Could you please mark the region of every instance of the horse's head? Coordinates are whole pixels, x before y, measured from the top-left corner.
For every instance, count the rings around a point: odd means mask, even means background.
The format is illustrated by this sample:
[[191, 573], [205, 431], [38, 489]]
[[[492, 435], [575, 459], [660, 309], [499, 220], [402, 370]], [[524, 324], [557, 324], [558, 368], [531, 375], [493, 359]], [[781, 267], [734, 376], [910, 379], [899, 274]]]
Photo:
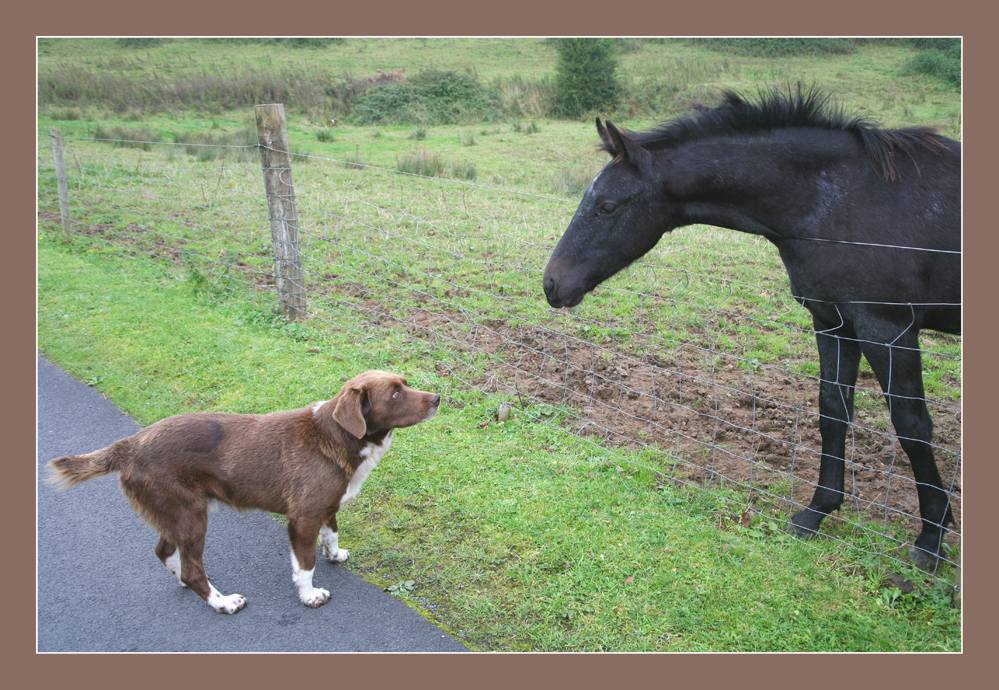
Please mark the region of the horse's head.
[[608, 121], [605, 127], [597, 118], [596, 125], [605, 149], [613, 158], [595, 178], [585, 193], [573, 219], [555, 249], [544, 272], [543, 287], [549, 303], [552, 307], [571, 307], [580, 303], [585, 294], [650, 250], [669, 226], [661, 185], [656, 183], [651, 154], [627, 131], [622, 132]]

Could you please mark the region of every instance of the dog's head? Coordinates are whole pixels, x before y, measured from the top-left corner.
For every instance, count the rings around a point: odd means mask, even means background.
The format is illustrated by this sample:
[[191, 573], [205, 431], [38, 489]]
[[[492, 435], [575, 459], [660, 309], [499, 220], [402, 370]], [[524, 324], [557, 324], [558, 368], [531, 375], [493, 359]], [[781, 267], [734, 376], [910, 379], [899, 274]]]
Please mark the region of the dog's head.
[[402, 377], [385, 371], [372, 370], [363, 373], [348, 381], [340, 392], [332, 401], [334, 420], [357, 439], [376, 432], [415, 425], [434, 416], [440, 404], [440, 396], [410, 388]]

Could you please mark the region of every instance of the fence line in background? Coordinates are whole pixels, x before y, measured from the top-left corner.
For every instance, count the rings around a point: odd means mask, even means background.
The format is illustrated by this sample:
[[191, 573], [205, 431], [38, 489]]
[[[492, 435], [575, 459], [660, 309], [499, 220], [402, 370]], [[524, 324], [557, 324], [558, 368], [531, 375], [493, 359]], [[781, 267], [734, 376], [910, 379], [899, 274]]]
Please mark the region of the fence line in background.
[[[416, 173], [289, 150], [282, 105], [257, 106], [258, 145], [213, 144], [64, 137], [71, 141], [260, 150], [271, 233], [273, 273], [243, 266], [253, 288], [276, 289], [283, 314], [290, 319], [305, 318], [307, 292], [322, 292], [322, 299], [313, 296], [312, 318], [341, 327], [346, 324], [320, 305], [351, 309], [358, 318], [378, 327], [385, 318], [404, 325], [408, 333], [445, 346], [452, 355], [493, 361], [487, 377], [462, 377], [461, 366], [449, 366], [446, 374], [466, 388], [506, 393], [541, 406], [558, 405], [559, 420], [521, 404], [524, 414], [566, 432], [565, 420], [573, 420], [575, 435], [605, 453], [609, 450], [589, 435], [626, 445], [654, 446], [643, 436], [616, 429], [609, 419], [626, 418], [673, 440], [673, 464], [702, 474], [702, 482], [672, 472], [672, 480], [698, 487], [711, 477], [748, 491], [747, 510], [752, 509], [753, 496], [800, 509], [808, 506], [795, 497], [795, 488], [815, 489], [817, 481], [800, 476], [799, 464], [823, 453], [801, 437], [801, 419], [823, 419], [821, 412], [781, 400], [727, 383], [717, 367], [720, 357], [823, 383], [822, 378], [759, 362], [683, 339], [661, 343], [710, 355], [710, 373], [700, 374], [639, 357], [554, 328], [532, 324], [529, 336], [513, 336], [493, 326], [487, 313], [464, 307], [438, 288], [453, 284], [448, 275], [372, 252], [366, 237], [352, 243], [337, 222], [335, 235], [307, 232], [305, 239], [319, 241], [339, 251], [365, 255], [363, 270], [350, 261], [336, 267], [362, 281], [337, 284], [349, 288], [382, 273], [393, 276], [390, 288], [401, 290], [401, 296], [388, 291], [378, 299], [350, 300], [340, 291], [327, 289], [317, 280], [307, 280], [302, 258], [299, 216], [291, 170], [291, 158], [313, 159], [454, 185], [565, 203], [564, 197]], [[830, 514], [828, 520], [849, 525], [853, 533], [887, 541], [895, 547], [906, 543], [890, 533], [890, 523], [895, 517], [917, 522], [921, 516], [891, 503], [893, 491], [913, 492], [920, 482], [895, 470], [899, 435], [850, 420], [847, 457], [842, 458], [852, 480], [842, 494], [858, 511], [883, 515], [881, 530], [842, 514]], [[325, 222], [332, 218], [408, 246], [422, 245], [427, 252], [410, 254], [422, 261], [441, 253], [454, 259], [474, 258], [471, 242], [492, 240], [479, 234], [461, 235], [427, 217], [354, 198], [350, 202], [376, 209], [377, 217], [407, 217], [416, 224], [417, 236], [393, 231], [380, 224], [367, 223], [344, 212], [323, 212]], [[598, 356], [628, 363], [674, 380], [710, 387], [714, 407], [706, 410], [661, 395], [657, 378], [651, 392], [597, 368]], [[493, 291], [468, 283], [460, 289], [519, 308], [537, 306], [517, 291], [502, 295], [496, 280], [496, 270], [536, 272], [541, 268], [489, 255], [485, 258]], [[69, 205], [61, 135], [51, 132], [64, 236], [70, 236]], [[891, 455], [886, 469], [861, 462], [854, 434], [858, 433], [890, 443]], [[781, 409], [794, 415], [793, 441], [758, 427], [758, 410]], [[923, 443], [953, 459], [947, 495], [959, 516], [960, 451], [938, 443], [905, 438]], [[664, 408], [695, 417], [711, 428], [710, 441], [655, 417]], [[718, 395], [752, 397], [752, 420], [744, 423], [724, 416]], [[743, 313], [718, 312], [737, 323], [742, 319], [769, 332], [774, 327], [817, 336], [817, 331], [784, 321], [766, 321]], [[608, 285], [606, 289], [639, 298], [639, 324], [645, 326], [645, 303], [678, 305], [673, 297]], [[961, 251], [802, 237], [802, 241], [828, 242], [873, 248], [961, 255]], [[697, 274], [700, 279], [752, 289], [755, 295], [782, 305], [769, 288], [723, 276]], [[634, 325], [586, 318], [579, 314], [558, 312], [554, 320], [561, 324], [619, 328]], [[757, 459], [763, 444], [777, 444], [791, 453], [789, 469]], [[873, 498], [859, 495], [856, 472], [872, 472], [886, 481]], [[907, 350], [960, 362], [960, 355], [831, 334], [835, 338]], [[422, 225], [461, 243], [457, 252], [418, 237]], [[748, 467], [748, 480], [716, 468], [715, 453]], [[829, 536], [845, 544], [903, 564], [887, 549], [859, 546], [834, 534]], [[635, 406], [615, 403], [598, 395], [598, 387], [611, 388], [624, 402], [637, 401]], [[776, 476], [789, 482], [783, 496], [762, 483]], [[851, 388], [888, 398], [918, 399], [857, 385]], [[640, 344], [651, 344], [652, 334], [629, 328], [629, 336]], [[835, 302], [916, 307], [922, 304], [857, 300]], [[738, 441], [750, 440], [746, 453], [723, 442], [728, 432]], [[956, 404], [924, 397], [926, 403], [956, 414]], [[589, 366], [572, 358], [569, 347], [590, 353]], [[708, 457], [709, 464], [697, 462], [686, 446], [699, 447]], [[537, 251], [537, 245], [513, 236], [501, 240]], [[570, 389], [570, 376], [583, 377], [588, 387]], [[690, 280], [691, 270], [671, 266], [663, 268]], [[401, 298], [406, 313], [397, 315], [389, 304]], [[792, 295], [800, 303], [825, 300]], [[225, 171], [224, 161], [215, 191], [217, 197]], [[943, 530], [960, 539], [959, 526]], [[256, 194], [234, 191], [231, 195], [259, 198]], [[638, 413], [640, 403], [655, 413]], [[525, 379], [538, 388], [523, 390]], [[440, 310], [426, 309], [427, 301], [435, 303]], [[353, 326], [358, 333], [367, 334], [367, 327]], [[462, 329], [471, 329], [469, 338], [461, 338]], [[960, 564], [942, 554], [943, 563]], [[549, 368], [562, 379], [550, 378]], [[659, 282], [654, 268], [648, 273]]]

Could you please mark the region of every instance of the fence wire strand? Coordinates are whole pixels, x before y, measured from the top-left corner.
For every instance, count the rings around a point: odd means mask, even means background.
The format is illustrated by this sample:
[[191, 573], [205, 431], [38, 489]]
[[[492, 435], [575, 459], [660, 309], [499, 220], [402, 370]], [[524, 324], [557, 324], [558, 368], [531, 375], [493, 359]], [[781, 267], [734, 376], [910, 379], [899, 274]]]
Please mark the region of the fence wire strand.
[[[236, 272], [255, 290], [282, 297], [281, 283], [292, 282], [309, 297], [310, 318], [330, 328], [349, 329], [364, 339], [393, 322], [405, 328], [406, 336], [444, 348], [449, 360], [436, 359], [437, 373], [423, 372], [422, 378], [455, 382], [458, 391], [503, 394], [517, 401], [519, 412], [539, 423], [581, 439], [603, 456], [617, 446], [663, 450], [667, 458], [662, 471], [669, 481], [698, 488], [717, 480], [744, 492], [745, 511], [800, 510], [817, 485], [817, 464], [822, 452], [815, 439], [816, 422], [825, 417], [814, 402], [792, 402], [773, 393], [801, 396], [793, 386], [768, 393], [762, 382], [734, 375], [739, 366], [810, 383], [834, 383], [846, 408], [846, 396], [858, 392], [873, 398], [884, 398], [890, 415], [893, 400], [921, 400], [943, 414], [960, 415], [960, 403], [895, 393], [890, 375], [884, 389], [834, 381], [711, 346], [663, 329], [655, 322], [664, 307], [682, 306], [668, 291], [678, 275], [686, 292], [694, 281], [725, 286], [731, 299], [748, 299], [781, 307], [781, 318], [768, 320], [723, 306], [709, 323], [721, 334], [720, 317], [759, 333], [786, 332], [886, 348], [890, 363], [895, 349], [960, 363], [961, 354], [899, 344], [909, 328], [887, 343], [855, 338], [797, 324], [790, 301], [905, 307], [960, 307], [952, 302], [835, 301], [785, 293], [717, 271], [696, 272], [682, 266], [640, 264], [630, 269], [656, 285], [653, 291], [606, 284], [600, 291], [637, 300], [636, 313], [624, 315], [545, 311], [539, 317], [538, 290], [531, 294], [509, 278], [536, 275], [540, 284], [539, 243], [497, 232], [502, 219], [469, 211], [466, 192], [490, 192], [565, 206], [576, 202], [564, 197], [452, 178], [441, 178], [346, 159], [272, 149], [294, 159], [353, 167], [461, 189], [464, 219], [479, 231], [460, 230], [453, 216], [432, 217], [375, 202], [345, 188], [328, 194], [299, 190], [280, 196], [300, 204], [295, 218], [271, 218], [256, 178], [262, 166], [223, 158], [216, 171], [195, 180], [192, 170], [159, 166], [165, 180], [197, 188], [207, 213], [233, 200], [245, 200], [247, 221], [214, 228], [209, 222], [186, 221], [195, 230], [222, 244], [216, 255], [190, 251], [189, 258], [228, 267], [234, 256], [248, 258], [266, 240], [273, 246], [272, 270], [262, 269], [263, 255], [251, 262], [235, 258]], [[895, 553], [908, 540], [892, 530], [900, 521], [911, 528], [921, 522], [918, 511], [908, 507], [918, 487], [925, 486], [900, 467], [899, 440], [921, 442], [945, 459], [945, 491], [958, 523], [939, 527], [959, 544], [961, 449], [929, 440], [900, 437], [894, 432], [857, 421], [835, 419], [848, 425], [847, 447], [842, 460], [849, 476], [842, 493], [853, 512], [841, 510], [826, 520], [847, 527], [849, 535], [823, 533], [839, 543], [896, 564], [905, 564]], [[149, 158], [136, 160], [134, 168], [83, 161], [71, 146], [77, 195], [89, 195], [88, 203], [105, 202], [104, 196], [119, 193], [125, 175], [131, 190], [158, 197], [155, 185], [142, 177], [159, 163]], [[125, 237], [182, 264], [186, 249], [163, 248], [161, 236], [148, 231], [166, 218], [153, 216], [128, 235], [107, 231], [109, 243]], [[82, 156], [87, 143], [244, 151], [265, 146], [63, 137], [80, 145]], [[812, 237], [798, 240], [960, 256], [962, 251]], [[271, 220], [301, 229], [301, 241], [290, 248], [265, 230]], [[458, 262], [479, 262], [473, 281], [453, 271]], [[627, 345], [590, 333], [626, 329]], [[666, 349], [671, 356], [692, 353], [684, 362], [663, 363], [656, 348]], [[797, 356], [800, 343], [789, 338], [788, 362]], [[290, 166], [275, 167], [290, 185]], [[944, 552], [941, 562], [961, 566]], [[880, 525], [863, 516], [880, 515]]]

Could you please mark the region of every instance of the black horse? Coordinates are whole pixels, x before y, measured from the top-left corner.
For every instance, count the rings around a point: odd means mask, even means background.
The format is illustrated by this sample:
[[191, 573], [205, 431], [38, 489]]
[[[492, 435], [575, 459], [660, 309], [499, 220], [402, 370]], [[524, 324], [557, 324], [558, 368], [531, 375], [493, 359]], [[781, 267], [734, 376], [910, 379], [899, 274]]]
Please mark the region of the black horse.
[[544, 271], [543, 288], [552, 307], [570, 307], [580, 303], [586, 293], [649, 251], [667, 231], [690, 224], [708, 224], [763, 236], [776, 246], [788, 274], [794, 296], [812, 314], [820, 358], [820, 424], [822, 451], [819, 481], [809, 506], [792, 517], [790, 530], [801, 537], [814, 535], [824, 518], [843, 503], [845, 437], [853, 412], [854, 389], [861, 353], [867, 358], [882, 387], [896, 433], [911, 463], [918, 492], [922, 529], [909, 556], [921, 568], [936, 568], [945, 528], [953, 519], [947, 492], [943, 489], [931, 447], [932, 423], [925, 403], [918, 335], [922, 327], [957, 334], [961, 330], [960, 144], [927, 128], [881, 129], [860, 118], [848, 118], [818, 90], [800, 88], [765, 91], [751, 101], [729, 92], [722, 103], [641, 134], [618, 129], [610, 122], [596, 122], [603, 148], [613, 158], [592, 182]]

